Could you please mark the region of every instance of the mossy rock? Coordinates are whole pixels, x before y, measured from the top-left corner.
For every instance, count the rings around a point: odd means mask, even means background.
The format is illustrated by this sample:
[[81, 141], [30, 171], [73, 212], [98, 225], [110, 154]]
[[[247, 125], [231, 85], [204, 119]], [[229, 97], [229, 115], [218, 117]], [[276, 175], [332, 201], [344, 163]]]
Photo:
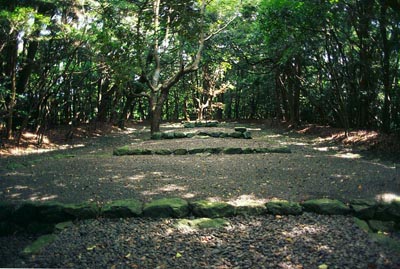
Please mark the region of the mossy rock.
[[220, 138], [221, 134], [223, 134], [223, 132], [211, 132], [210, 131], [209, 136], [215, 138]]
[[7, 202], [0, 202], [0, 221], [7, 220], [9, 220], [11, 216], [15, 210], [15, 205]]
[[188, 137], [187, 136], [185, 133], [181, 132], [175, 132], [174, 135], [175, 138], [180, 139]]
[[248, 132], [244, 132], [243, 134], [243, 138], [246, 139], [252, 139], [252, 137], [251, 133], [247, 131]]
[[243, 152], [242, 148], [225, 148], [223, 151], [224, 154], [242, 154]]
[[101, 215], [107, 218], [118, 218], [137, 217], [142, 215], [142, 203], [139, 201], [131, 199], [126, 199], [128, 200], [119, 200], [113, 201], [104, 205], [101, 209], [100, 212]]
[[209, 137], [211, 136], [209, 132], [203, 131], [201, 131], [197, 133], [198, 136]]
[[54, 227], [56, 231], [60, 231], [64, 230], [73, 226], [73, 222], [71, 221], [67, 221], [65, 222], [57, 223]]
[[376, 201], [372, 200], [362, 199], [355, 199], [350, 202], [350, 207], [353, 211], [353, 213], [357, 218], [366, 220], [367, 219], [371, 219], [373, 218], [375, 213], [375, 209], [377, 205]]
[[236, 132], [244, 133], [248, 130], [247, 129], [246, 127], [242, 127], [238, 126], [240, 127], [235, 127], [234, 130]]
[[227, 133], [221, 133], [219, 137], [220, 138], [228, 138], [229, 136], [229, 134]]
[[195, 137], [196, 133], [187, 133], [186, 136], [187, 138], [191, 138]]
[[389, 237], [390, 236], [385, 235], [381, 233], [371, 233], [370, 236], [371, 240], [384, 247], [393, 251], [397, 252], [398, 255], [400, 255], [400, 241]]
[[374, 219], [386, 221], [393, 221], [400, 222], [400, 201], [394, 201], [390, 203], [380, 203], [375, 206], [375, 210]]
[[316, 200], [311, 200], [305, 201], [302, 205], [305, 211], [309, 212], [313, 212], [318, 214], [331, 215], [345, 215], [350, 213], [351, 212], [350, 208], [343, 203], [337, 200], [329, 199], [314, 199]]
[[235, 138], [240, 139], [238, 138], [243, 138], [243, 133], [239, 132], [231, 132], [233, 133], [229, 133], [229, 137]]
[[36, 221], [29, 223], [24, 229], [24, 231], [30, 234], [44, 234], [53, 233], [55, 229], [55, 224], [49, 223], [37, 222]]
[[39, 208], [36, 203], [29, 202], [25, 202], [16, 207], [16, 208], [14, 212], [11, 217], [11, 220], [16, 223], [20, 225], [26, 226], [30, 224], [29, 223], [40, 220]]
[[78, 219], [92, 219], [98, 217], [100, 214], [100, 208], [95, 203], [85, 202], [86, 203], [76, 204], [69, 204], [65, 205], [65, 211], [69, 214], [73, 216]]
[[31, 255], [40, 253], [43, 249], [44, 248], [54, 242], [57, 238], [57, 236], [53, 234], [47, 234], [49, 235], [45, 235], [41, 236], [35, 241], [24, 249], [22, 253], [26, 255]]
[[192, 155], [197, 154], [204, 153], [206, 152], [206, 148], [197, 148], [195, 149], [190, 149], [189, 148], [188, 153]]
[[394, 221], [390, 221], [372, 220], [368, 220], [369, 227], [370, 227], [373, 232], [394, 232], [396, 229], [396, 224]]
[[287, 147], [273, 147], [275, 148], [270, 148], [268, 149], [268, 153], [291, 153], [291, 149]]
[[368, 224], [365, 220], [362, 220], [356, 217], [353, 218], [353, 219], [356, 226], [367, 233], [371, 233], [372, 231]]
[[118, 156], [120, 156], [129, 155], [130, 149], [130, 147], [128, 146], [122, 146], [124, 147], [120, 147], [115, 149], [114, 148], [113, 155]]
[[185, 123], [184, 124], [184, 128], [195, 128], [196, 127], [195, 123], [189, 122]]
[[235, 207], [230, 204], [223, 202], [212, 202], [204, 200], [200, 200], [202, 201], [197, 201], [190, 204], [193, 214], [198, 217], [217, 218], [223, 217], [227, 217], [235, 215]]
[[269, 148], [256, 148], [254, 149], [255, 153], [269, 153]]
[[171, 150], [167, 149], [154, 149], [156, 150], [152, 150], [153, 154], [158, 155], [171, 155], [173, 152]]
[[268, 213], [275, 215], [301, 215], [302, 213], [302, 208], [300, 204], [296, 202], [291, 202], [284, 200], [275, 200], [268, 202], [266, 205]]
[[198, 218], [193, 220], [185, 219], [181, 219], [176, 222], [175, 227], [179, 229], [209, 229], [220, 229], [226, 227], [230, 225], [229, 221], [226, 220], [221, 218], [213, 218], [215, 219], [209, 218]]
[[235, 208], [235, 213], [236, 215], [247, 216], [255, 216], [264, 215], [266, 212], [266, 206], [262, 203], [257, 202], [253, 201], [248, 201], [246, 202], [242, 202], [239, 204], [234, 206]]
[[206, 122], [204, 126], [207, 127], [218, 127], [219, 123], [220, 122], [214, 121], [210, 122]]
[[162, 138], [162, 133], [160, 132], [156, 132], [152, 134], [151, 137], [152, 140], [161, 140]]
[[62, 222], [70, 220], [73, 220], [75, 217], [67, 212], [65, 208], [65, 205], [60, 203], [54, 202], [44, 202], [46, 203], [41, 203], [36, 205], [38, 209], [38, 218], [41, 222], [56, 223]]
[[223, 150], [223, 148], [206, 148], [204, 152], [204, 153], [217, 154], [221, 153]]
[[242, 152], [244, 154], [252, 154], [256, 151], [252, 148], [244, 148]]
[[162, 133], [162, 138], [165, 139], [174, 139], [175, 137], [174, 133], [170, 132], [166, 133]]
[[13, 234], [14, 233], [18, 230], [17, 226], [13, 223], [6, 221], [0, 221], [0, 236], [4, 236]]
[[189, 213], [189, 207], [188, 202], [182, 199], [178, 198], [165, 198], [163, 199], [155, 200], [149, 203], [145, 204], [143, 211], [143, 215], [146, 217], [159, 218], [170, 218], [168, 217], [177, 218], [181, 218], [186, 217]]
[[176, 155], [184, 155], [188, 154], [188, 151], [185, 149], [177, 149], [173, 151], [173, 154]]
[[131, 148], [128, 146], [124, 146], [114, 150], [113, 154], [117, 156], [132, 155], [151, 155], [152, 153], [152, 151], [151, 150], [143, 149]]

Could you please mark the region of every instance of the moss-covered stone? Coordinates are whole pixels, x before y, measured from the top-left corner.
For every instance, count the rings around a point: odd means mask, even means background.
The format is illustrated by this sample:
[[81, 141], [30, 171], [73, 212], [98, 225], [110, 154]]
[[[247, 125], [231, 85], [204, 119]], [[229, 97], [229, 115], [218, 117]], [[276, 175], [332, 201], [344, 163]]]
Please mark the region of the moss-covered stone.
[[218, 127], [219, 123], [220, 122], [214, 121], [210, 121], [212, 122], [206, 122], [204, 125], [204, 127]]
[[255, 152], [253, 148], [244, 148], [242, 152], [244, 154], [253, 154]]
[[184, 128], [195, 128], [196, 127], [195, 123], [189, 122], [185, 123], [184, 124]]
[[235, 132], [245, 133], [247, 130], [247, 128], [245, 127], [236, 127], [234, 128]]
[[46, 223], [34, 221], [35, 222], [30, 222], [25, 228], [24, 226], [24, 231], [30, 234], [44, 234], [53, 233], [55, 229], [55, 224], [51, 223]]
[[254, 149], [255, 153], [269, 153], [269, 149], [267, 148], [256, 148]]
[[266, 205], [268, 213], [275, 215], [298, 215], [302, 214], [302, 208], [300, 204], [296, 202], [292, 202], [284, 200], [275, 200], [268, 202]]
[[229, 137], [229, 134], [227, 133], [221, 133], [219, 137], [220, 138], [225, 138]]
[[203, 153], [206, 152], [206, 148], [196, 148], [194, 149], [190, 149], [189, 148], [188, 153], [192, 155], [197, 154]]
[[170, 217], [175, 218], [181, 218], [186, 217], [189, 213], [189, 207], [188, 202], [184, 200], [179, 198], [165, 198], [163, 199], [155, 200], [149, 203], [145, 204], [143, 211], [143, 215], [147, 217], [158, 218], [166, 218]]
[[186, 136], [187, 138], [191, 138], [195, 137], [196, 133], [187, 133]]
[[39, 210], [38, 205], [31, 202], [25, 202], [16, 207], [16, 208], [11, 218], [12, 222], [25, 226], [32, 222], [41, 220], [40, 219]]
[[113, 154], [117, 156], [132, 155], [151, 155], [152, 153], [152, 151], [147, 149], [143, 149], [131, 148], [128, 146], [124, 146], [116, 149], [115, 148]]
[[192, 211], [193, 214], [198, 217], [202, 217], [215, 218], [226, 217], [235, 215], [235, 207], [230, 204], [223, 202], [212, 202], [204, 200], [200, 200], [202, 201], [197, 201], [190, 204]]
[[380, 203], [375, 206], [375, 210], [374, 219], [386, 221], [393, 221], [400, 222], [400, 201], [394, 201], [390, 203]]
[[209, 136], [215, 138], [219, 138], [223, 132], [211, 132], [210, 131]]
[[274, 148], [269, 148], [268, 151], [268, 153], [291, 153], [291, 149], [287, 147], [272, 147]]
[[73, 220], [75, 217], [67, 212], [65, 208], [65, 205], [60, 203], [54, 202], [44, 202], [46, 203], [41, 203], [36, 205], [38, 210], [38, 218], [41, 222], [54, 223], [65, 222], [63, 221]]
[[142, 203], [136, 200], [130, 199], [126, 199], [128, 200], [117, 200], [106, 204], [101, 208], [100, 212], [102, 216], [109, 218], [118, 218], [137, 217], [142, 215]]
[[165, 139], [174, 139], [175, 137], [174, 133], [170, 132], [166, 132], [168, 133], [162, 133], [162, 138]]
[[67, 221], [65, 222], [57, 223], [54, 227], [56, 231], [61, 231], [65, 229], [69, 228], [73, 226], [73, 222], [71, 221]]
[[180, 139], [188, 137], [187, 136], [185, 133], [181, 132], [175, 132], [174, 134], [174, 138]]
[[49, 235], [44, 235], [39, 237], [38, 239], [28, 246], [23, 250], [23, 254], [28, 255], [36, 254], [40, 253], [43, 249], [44, 248], [54, 242], [57, 238], [57, 236], [53, 234], [47, 234]]
[[243, 138], [246, 139], [252, 139], [252, 136], [250, 132], [247, 131], [243, 133]]
[[239, 132], [231, 132], [233, 133], [229, 133], [229, 137], [235, 138], [239, 139], [237, 138], [243, 138], [243, 133]]
[[185, 149], [177, 149], [173, 151], [173, 154], [176, 155], [184, 155], [188, 154], [188, 151]]
[[218, 154], [222, 152], [223, 150], [223, 148], [206, 148], [204, 152], [207, 153], [214, 154]]
[[356, 226], [359, 227], [359, 228], [367, 233], [371, 233], [372, 231], [369, 226], [367, 222], [358, 218], [354, 217], [353, 219]]
[[262, 215], [266, 213], [266, 208], [264, 204], [260, 202], [252, 201], [244, 201], [246, 202], [241, 202], [239, 203], [234, 205], [235, 209], [235, 213], [236, 215], [249, 216], [255, 216]]
[[121, 156], [128, 155], [128, 154], [130, 151], [130, 147], [128, 146], [122, 146], [124, 147], [120, 147], [115, 149], [114, 148], [113, 155], [117, 156]]
[[343, 203], [337, 200], [329, 199], [316, 199], [314, 200], [309, 200], [303, 203], [302, 205], [305, 211], [310, 212], [327, 215], [345, 215], [351, 213], [350, 208]]
[[368, 219], [372, 219], [374, 217], [376, 205], [377, 205], [376, 201], [372, 200], [362, 199], [355, 199], [350, 202], [350, 207], [353, 211], [354, 216], [360, 219], [364, 219], [364, 220]]
[[156, 132], [152, 134], [151, 137], [152, 140], [161, 140], [162, 138], [162, 133], [160, 132]]
[[377, 232], [392, 232], [396, 230], [396, 223], [393, 221], [387, 221], [373, 220], [369, 220], [368, 223], [372, 231]]
[[98, 217], [100, 213], [100, 209], [97, 204], [88, 202], [84, 202], [86, 203], [76, 204], [66, 204], [65, 207], [65, 211], [69, 214], [73, 216], [78, 219], [90, 219]]
[[171, 155], [173, 152], [171, 150], [167, 149], [154, 149], [156, 150], [152, 150], [153, 154], [158, 155]]
[[7, 220], [9, 220], [11, 216], [15, 209], [15, 205], [10, 203], [4, 202], [0, 202], [0, 221]]
[[224, 154], [242, 154], [243, 152], [242, 148], [225, 148], [223, 151]]
[[226, 220], [221, 218], [213, 218], [215, 219], [207, 218], [200, 218], [191, 220], [187, 219], [182, 219], [177, 221], [175, 225], [176, 228], [185, 230], [188, 229], [218, 229], [223, 228], [230, 225], [229, 221]]
[[13, 223], [6, 221], [0, 221], [0, 236], [10, 235], [17, 231], [17, 229], [18, 227]]

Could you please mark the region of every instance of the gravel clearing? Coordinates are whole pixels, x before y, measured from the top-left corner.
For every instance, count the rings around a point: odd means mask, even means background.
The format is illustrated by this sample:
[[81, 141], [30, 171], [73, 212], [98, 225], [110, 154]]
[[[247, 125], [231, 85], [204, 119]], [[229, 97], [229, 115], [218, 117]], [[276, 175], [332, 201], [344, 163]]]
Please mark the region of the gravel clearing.
[[[400, 256], [383, 249], [369, 240], [365, 233], [356, 227], [351, 218], [340, 216], [324, 216], [305, 213], [301, 216], [288, 216], [236, 217], [228, 219], [230, 223], [229, 227], [218, 229], [188, 230], [177, 229], [174, 224], [177, 220], [167, 219], [158, 220], [144, 219], [132, 219], [114, 220], [104, 219], [81, 221], [61, 232], [55, 242], [47, 247], [38, 255], [9, 262], [6, 266], [17, 267], [74, 268], [297, 268], [317, 268], [321, 265], [326, 265], [330, 268], [400, 268]], [[4, 242], [8, 238], [0, 238], [0, 245]]]

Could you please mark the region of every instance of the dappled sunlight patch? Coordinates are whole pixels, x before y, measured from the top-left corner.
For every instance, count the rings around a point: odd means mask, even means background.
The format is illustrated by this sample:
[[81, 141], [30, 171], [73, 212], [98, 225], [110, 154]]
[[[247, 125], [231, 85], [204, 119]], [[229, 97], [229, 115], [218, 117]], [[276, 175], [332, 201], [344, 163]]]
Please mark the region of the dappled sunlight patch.
[[38, 194], [35, 194], [28, 199], [31, 201], [48, 201], [53, 200], [58, 198], [58, 195], [48, 195], [42, 196]]
[[338, 153], [332, 156], [334, 156], [335, 157], [347, 159], [359, 159], [363, 157], [359, 154], [348, 152], [345, 153]]
[[400, 195], [393, 193], [384, 193], [376, 196], [375, 199], [380, 202], [390, 203], [393, 202], [400, 202]]
[[267, 201], [267, 199], [262, 199], [258, 198], [253, 194], [249, 194], [251, 195], [241, 195], [235, 198], [234, 198], [231, 199], [227, 202], [235, 206], [239, 206], [258, 205], [264, 205]]
[[174, 184], [170, 184], [159, 188], [158, 187], [158, 191], [165, 192], [184, 191], [188, 190], [187, 189], [187, 187], [181, 186]]

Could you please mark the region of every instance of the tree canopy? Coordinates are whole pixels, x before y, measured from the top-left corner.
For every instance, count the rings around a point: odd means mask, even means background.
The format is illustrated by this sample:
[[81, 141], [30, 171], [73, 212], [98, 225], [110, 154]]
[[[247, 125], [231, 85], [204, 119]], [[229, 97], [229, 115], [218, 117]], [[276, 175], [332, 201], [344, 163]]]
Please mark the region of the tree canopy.
[[16, 138], [25, 130], [30, 129], [39, 133], [58, 125], [75, 126], [96, 121], [108, 121], [123, 127], [128, 119], [149, 120], [152, 132], [158, 132], [161, 120], [218, 119], [270, 119], [288, 122], [294, 126], [305, 122], [331, 125], [346, 128], [366, 128], [400, 133], [400, 40], [400, 2], [395, 0], [306, 0], [302, 1], [280, 0], [118, 0], [10, 1], [0, 0], [0, 126], [3, 137]]

